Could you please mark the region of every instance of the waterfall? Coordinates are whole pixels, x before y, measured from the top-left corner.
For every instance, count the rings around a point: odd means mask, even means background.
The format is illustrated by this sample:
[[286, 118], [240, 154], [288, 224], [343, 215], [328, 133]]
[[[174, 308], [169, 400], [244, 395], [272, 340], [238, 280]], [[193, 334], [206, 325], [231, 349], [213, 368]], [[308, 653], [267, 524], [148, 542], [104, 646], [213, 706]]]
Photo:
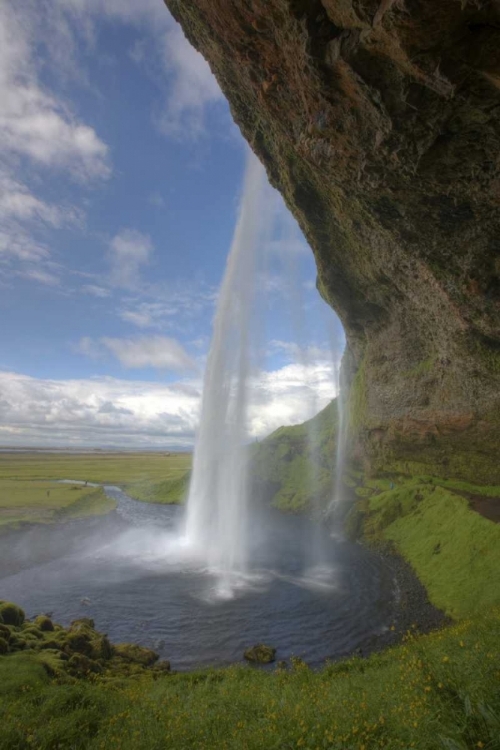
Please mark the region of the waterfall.
[[345, 391], [344, 372], [341, 361], [337, 366], [337, 412], [338, 416], [337, 429], [337, 442], [335, 468], [335, 476], [334, 491], [331, 507], [334, 511], [341, 505], [343, 492], [343, 474], [345, 466], [346, 438], [345, 401]]
[[222, 581], [231, 589], [231, 575], [245, 573], [248, 565], [248, 529], [247, 518], [248, 500], [247, 433], [248, 383], [254, 364], [252, 357], [256, 350], [255, 338], [257, 321], [255, 298], [259, 267], [259, 256], [265, 246], [272, 221], [272, 212], [267, 199], [268, 187], [265, 170], [251, 153], [248, 158], [239, 215], [215, 314], [213, 336], [205, 373], [200, 423], [194, 455], [192, 477], [187, 504], [186, 535], [188, 543], [207, 567], [219, 572]]

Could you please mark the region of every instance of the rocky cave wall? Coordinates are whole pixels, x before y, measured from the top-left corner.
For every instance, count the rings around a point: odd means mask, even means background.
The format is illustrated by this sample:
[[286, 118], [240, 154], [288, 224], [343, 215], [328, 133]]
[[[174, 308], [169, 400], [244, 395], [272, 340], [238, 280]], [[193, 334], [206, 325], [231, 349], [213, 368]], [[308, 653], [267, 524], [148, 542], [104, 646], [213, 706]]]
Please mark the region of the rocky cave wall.
[[349, 382], [350, 454], [374, 471], [399, 469], [462, 477], [481, 484], [500, 480], [500, 1], [490, 0], [165, 0], [190, 41], [206, 57], [230, 103], [235, 120], [299, 222], [314, 253], [318, 270], [318, 290], [340, 316], [349, 342], [343, 365]]

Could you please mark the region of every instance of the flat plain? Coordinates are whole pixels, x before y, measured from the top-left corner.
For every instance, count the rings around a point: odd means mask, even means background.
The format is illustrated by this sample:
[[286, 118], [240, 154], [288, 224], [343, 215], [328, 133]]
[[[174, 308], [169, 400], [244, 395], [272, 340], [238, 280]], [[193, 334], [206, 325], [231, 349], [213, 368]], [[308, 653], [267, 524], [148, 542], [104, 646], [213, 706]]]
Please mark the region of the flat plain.
[[[25, 452], [21, 453], [6, 453], [0, 453], [0, 528], [15, 527], [23, 523], [46, 523], [91, 515], [104, 514], [114, 509], [115, 503], [107, 497], [101, 488], [76, 484], [82, 482], [118, 485], [136, 499], [151, 502], [181, 502], [185, 493], [191, 462], [191, 455], [187, 453], [109, 453], [103, 452], [74, 454]], [[59, 484], [62, 479], [75, 480], [75, 484]]]

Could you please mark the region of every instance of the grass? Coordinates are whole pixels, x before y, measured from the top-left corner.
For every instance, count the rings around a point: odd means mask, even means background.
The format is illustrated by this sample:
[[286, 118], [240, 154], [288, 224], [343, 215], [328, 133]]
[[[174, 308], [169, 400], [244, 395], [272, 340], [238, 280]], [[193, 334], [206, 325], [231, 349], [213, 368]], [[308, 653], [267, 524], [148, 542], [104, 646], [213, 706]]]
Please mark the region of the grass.
[[150, 503], [171, 504], [181, 504], [185, 502], [189, 486], [190, 472], [189, 471], [179, 476], [167, 479], [161, 482], [152, 482], [147, 480], [125, 485], [124, 490], [132, 497], [137, 500]]
[[300, 425], [279, 428], [259, 444], [253, 446], [252, 473], [257, 485], [273, 505], [281, 510], [292, 512], [302, 512], [311, 510], [318, 506], [326, 507], [332, 496], [335, 479], [335, 463], [337, 420], [337, 408], [335, 399], [314, 418]]
[[96, 483], [103, 483], [119, 485], [129, 484], [146, 480], [153, 482], [160, 482], [167, 478], [172, 478], [184, 475], [191, 465], [191, 455], [186, 453], [159, 454], [155, 453], [128, 453], [120, 454], [103, 452], [99, 454], [38, 454], [34, 453], [12, 454], [0, 454], [0, 479], [47, 480], [68, 479], [83, 480]]
[[134, 498], [148, 502], [182, 502], [187, 488], [191, 458], [189, 454], [160, 454], [146, 453], [124, 454], [41, 454], [33, 453], [11, 454], [0, 454], [0, 529], [16, 527], [25, 523], [45, 523], [107, 513], [116, 507], [115, 502], [107, 497], [101, 488], [57, 484], [58, 479], [70, 479], [121, 486]]
[[409, 636], [404, 644], [365, 660], [353, 659], [328, 666], [316, 673], [300, 663], [270, 673], [246, 666], [158, 677], [146, 674], [110, 681], [97, 674], [86, 679], [50, 678], [35, 654], [19, 653], [0, 657], [0, 750], [49, 749], [130, 750], [264, 750], [290, 750], [301, 747], [310, 750], [373, 750], [377, 748], [415, 748], [422, 750], [500, 749], [500, 612], [497, 608], [483, 617], [463, 621], [453, 627], [427, 636]]
[[[363, 516], [362, 533], [371, 543], [392, 542], [413, 568], [426, 588], [431, 601], [454, 618], [462, 618], [478, 611], [487, 611], [491, 606], [500, 605], [500, 525], [483, 517], [469, 507], [467, 500], [453, 491], [450, 486], [444, 487], [429, 481], [421, 482], [414, 478], [392, 481], [385, 478], [368, 481], [363, 489], [373, 492], [359, 502], [358, 509]], [[484, 488], [486, 496], [491, 488]], [[461, 491], [464, 485], [459, 482]]]
[[101, 488], [61, 485], [46, 481], [30, 481], [2, 479], [0, 483], [0, 528], [15, 527], [23, 523], [46, 523], [91, 515], [100, 515], [108, 512], [116, 507], [114, 502], [107, 497]]

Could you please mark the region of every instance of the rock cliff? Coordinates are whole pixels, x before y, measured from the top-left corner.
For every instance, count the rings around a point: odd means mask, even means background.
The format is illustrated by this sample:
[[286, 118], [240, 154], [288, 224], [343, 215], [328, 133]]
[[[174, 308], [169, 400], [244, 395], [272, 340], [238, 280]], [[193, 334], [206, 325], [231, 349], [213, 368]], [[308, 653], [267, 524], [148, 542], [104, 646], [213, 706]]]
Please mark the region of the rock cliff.
[[165, 0], [191, 42], [206, 57], [230, 103], [235, 120], [299, 222], [314, 253], [318, 270], [318, 290], [340, 316], [349, 342], [344, 363], [348, 383], [352, 455], [373, 469], [409, 468], [491, 482], [500, 480], [500, 123], [500, 2], [493, 0]]

